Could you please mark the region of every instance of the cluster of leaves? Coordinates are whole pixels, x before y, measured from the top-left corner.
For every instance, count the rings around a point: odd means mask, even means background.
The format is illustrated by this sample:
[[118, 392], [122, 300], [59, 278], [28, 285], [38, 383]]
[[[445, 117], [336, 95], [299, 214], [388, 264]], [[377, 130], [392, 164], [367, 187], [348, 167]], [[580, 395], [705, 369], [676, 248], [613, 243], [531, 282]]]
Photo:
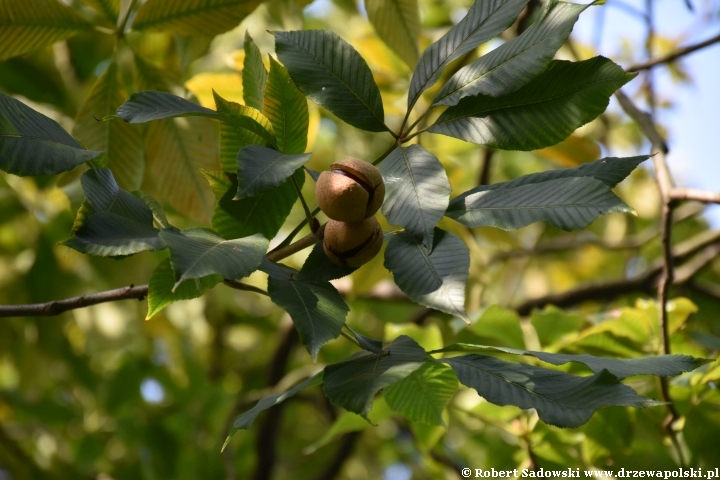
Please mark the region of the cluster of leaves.
[[[368, 13], [382, 37], [414, 67], [407, 102], [407, 113], [397, 129], [387, 125], [380, 91], [365, 60], [349, 43], [330, 31], [274, 31], [277, 61], [270, 56], [268, 73], [256, 43], [246, 34], [243, 79], [244, 106], [215, 95], [215, 111], [168, 92], [170, 86], [155, 68], [135, 55], [139, 90], [114, 112], [115, 99], [125, 95], [117, 62], [113, 59], [91, 92], [78, 117], [76, 135], [84, 147], [50, 119], [10, 97], [0, 95], [0, 168], [15, 175], [60, 174], [85, 163], [91, 167], [79, 179], [86, 197], [66, 245], [86, 254], [118, 257], [167, 248], [170, 254], [150, 278], [148, 317], [177, 300], [198, 297], [224, 280], [238, 280], [259, 269], [267, 274], [270, 299], [288, 312], [313, 360], [323, 345], [345, 331], [363, 350], [348, 359], [334, 364], [288, 391], [265, 398], [235, 421], [234, 429], [248, 428], [259, 412], [290, 397], [305, 387], [321, 384], [332, 404], [367, 417], [377, 393], [383, 390], [389, 407], [414, 421], [441, 424], [443, 410], [461, 382], [494, 404], [533, 408], [546, 424], [573, 428], [586, 422], [598, 408], [611, 405], [642, 407], [656, 404], [620, 381], [632, 375], [674, 376], [698, 368], [704, 361], [684, 354], [624, 360], [464, 344], [427, 351], [405, 335], [386, 345], [353, 332], [345, 325], [349, 307], [330, 281], [351, 272], [331, 265], [317, 244], [300, 271], [267, 260], [268, 241], [279, 233], [304, 185], [310, 153], [306, 153], [309, 121], [306, 97], [358, 130], [389, 134], [395, 139], [387, 152], [376, 160], [388, 188], [382, 211], [388, 222], [403, 229], [390, 233], [384, 261], [399, 288], [414, 302], [466, 320], [465, 293], [471, 256], [461, 238], [436, 226], [445, 215], [470, 228], [490, 226], [513, 230], [541, 221], [564, 230], [581, 229], [605, 213], [633, 211], [611, 190], [647, 157], [605, 158], [579, 167], [553, 170], [470, 190], [452, 199], [449, 178], [437, 157], [412, 139], [427, 131], [498, 149], [528, 151], [554, 145], [603, 112], [612, 93], [634, 77], [602, 56], [579, 62], [552, 60], [586, 6], [550, 0], [528, 30], [454, 73], [430, 99], [428, 92], [448, 65], [510, 27], [525, 6], [526, 0], [476, 1], [461, 21], [419, 55], [416, 42], [399, 41], [375, 2], [368, 2]], [[190, 10], [190, 2], [164, 2], [146, 1], [135, 14], [131, 29], [165, 29], [180, 35], [213, 35], [235, 26], [258, 2], [203, 2], [205, 11]], [[45, 19], [43, 9], [52, 3], [62, 27], [45, 41], [49, 43], [90, 25], [70, 9], [50, 0], [36, 0], [6, 14], [6, 18]], [[191, 216], [204, 208], [206, 185], [198, 183], [200, 165], [215, 197], [210, 229], [178, 229], [169, 224], [162, 203]], [[591, 369], [594, 375], [582, 376], [498, 358], [487, 353], [528, 355], [555, 365], [578, 361]], [[9, 55], [18, 55], [38, 47], [36, 35], [14, 35]], [[124, 34], [130, 10], [119, 16], [114, 2], [98, 2]], [[137, 189], [143, 168], [158, 185], [159, 201]], [[409, 32], [417, 31], [416, 10], [397, 12]], [[195, 189], [178, 189], [175, 175], [186, 175], [198, 182]], [[220, 128], [219, 165], [213, 165], [214, 137], [214, 121]], [[412, 110], [420, 104], [426, 107], [411, 125]], [[430, 354], [465, 353], [444, 359]], [[144, 132], [133, 125], [151, 122]], [[91, 117], [105, 117], [93, 125]]]

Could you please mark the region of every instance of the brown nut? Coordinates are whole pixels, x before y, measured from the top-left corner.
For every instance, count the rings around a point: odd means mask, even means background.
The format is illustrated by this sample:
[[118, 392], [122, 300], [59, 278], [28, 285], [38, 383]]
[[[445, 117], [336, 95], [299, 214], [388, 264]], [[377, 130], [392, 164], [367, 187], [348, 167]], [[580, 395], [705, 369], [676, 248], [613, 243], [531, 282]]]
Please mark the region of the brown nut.
[[382, 229], [374, 216], [359, 222], [345, 222], [329, 220], [325, 227], [323, 245], [325, 253], [332, 262], [340, 266], [356, 268], [370, 261], [381, 249], [383, 238]]
[[372, 217], [379, 209], [383, 202], [385, 193], [385, 187], [382, 176], [376, 167], [369, 163], [364, 161], [348, 158], [332, 164], [330, 171], [321, 172], [316, 184], [316, 200], [321, 210], [331, 219], [346, 222], [358, 222], [366, 218]]

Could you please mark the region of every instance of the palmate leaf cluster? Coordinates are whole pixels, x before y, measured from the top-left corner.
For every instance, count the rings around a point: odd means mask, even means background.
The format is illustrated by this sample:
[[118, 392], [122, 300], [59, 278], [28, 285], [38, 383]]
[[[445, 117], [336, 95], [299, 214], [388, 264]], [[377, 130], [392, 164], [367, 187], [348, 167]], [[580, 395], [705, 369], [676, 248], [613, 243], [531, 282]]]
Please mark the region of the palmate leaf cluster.
[[[323, 345], [343, 334], [359, 344], [360, 352], [325, 369], [285, 392], [268, 396], [237, 418], [232, 431], [249, 428], [259, 413], [312, 386], [321, 385], [331, 404], [367, 418], [380, 391], [391, 410], [417, 422], [443, 425], [443, 411], [462, 383], [492, 403], [535, 410], [542, 421], [562, 428], [583, 425], [602, 406], [646, 407], [658, 404], [620, 381], [634, 375], [676, 376], [699, 367], [706, 361], [686, 355], [651, 356], [633, 359], [614, 359], [464, 343], [428, 351], [407, 335], [386, 344], [356, 333], [345, 323], [350, 307], [331, 281], [353, 272], [330, 264], [318, 242], [300, 270], [266, 259], [269, 242], [278, 235], [307, 180], [309, 114], [307, 98], [356, 129], [393, 136], [391, 148], [377, 160], [388, 191], [381, 212], [390, 225], [384, 263], [400, 290], [416, 303], [470, 322], [465, 306], [471, 254], [461, 238], [437, 226], [445, 216], [469, 228], [494, 227], [512, 231], [540, 221], [564, 230], [578, 230], [609, 212], [633, 212], [612, 190], [648, 157], [604, 158], [584, 165], [523, 176], [506, 182], [479, 186], [450, 199], [452, 187], [442, 162], [413, 138], [430, 132], [493, 148], [528, 151], [553, 146], [605, 111], [611, 94], [634, 77], [603, 56], [575, 62], [553, 59], [587, 6], [549, 0], [531, 26], [520, 35], [456, 71], [440, 88], [432, 88], [452, 63], [508, 29], [525, 7], [527, 0], [477, 0], [459, 23], [421, 53], [418, 47], [419, 19], [416, 1], [366, 1], [368, 16], [382, 39], [412, 68], [406, 114], [399, 127], [386, 119], [382, 96], [369, 66], [355, 48], [337, 34], [321, 30], [274, 31], [275, 53], [266, 69], [262, 53], [249, 34], [245, 35], [242, 80], [244, 105], [214, 94], [214, 110], [174, 93], [174, 81], [136, 51], [131, 51], [136, 91], [129, 96], [120, 58], [112, 58], [79, 110], [73, 138], [55, 122], [16, 99], [0, 94], [0, 169], [19, 176], [60, 174], [86, 164], [80, 182], [85, 198], [66, 246], [90, 255], [122, 257], [149, 250], [169, 250], [168, 258], [157, 266], [149, 282], [148, 319], [173, 302], [198, 297], [223, 281], [237, 281], [259, 270], [268, 276], [267, 295], [288, 313], [313, 361]], [[168, 30], [180, 36], [212, 36], [234, 27], [261, 2], [200, 2], [148, 0], [139, 7], [128, 27], [135, 31]], [[55, 0], [35, 0], [20, 4], [0, 0], [0, 26], [11, 25], [0, 33], [0, 45], [12, 45], [0, 55], [17, 56], [46, 44], [92, 27], [90, 21]], [[554, 365], [582, 363], [594, 373], [582, 376], [540, 365], [507, 360], [507, 354], [532, 358]], [[212, 228], [177, 229], [168, 220], [165, 210], [208, 222]], [[90, 1], [114, 23], [130, 14], [119, 11], [115, 1]], [[54, 27], [42, 26], [50, 14], [55, 20]], [[24, 26], [13, 26], [14, 18], [25, 18]]]

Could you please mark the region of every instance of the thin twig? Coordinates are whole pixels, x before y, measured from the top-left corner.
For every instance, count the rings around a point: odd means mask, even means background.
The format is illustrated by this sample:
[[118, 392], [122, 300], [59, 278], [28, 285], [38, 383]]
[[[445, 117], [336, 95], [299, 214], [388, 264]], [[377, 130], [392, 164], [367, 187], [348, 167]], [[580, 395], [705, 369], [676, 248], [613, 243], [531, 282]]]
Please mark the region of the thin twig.
[[301, 189], [294, 175], [292, 175], [291, 178], [297, 194], [299, 198], [306, 216], [306, 219], [310, 225], [311, 230], [313, 233], [316, 232], [319, 227], [319, 223], [310, 210], [307, 204]]
[[490, 182], [490, 176], [493, 158], [494, 156], [495, 150], [489, 147], [486, 147], [483, 152], [481, 161], [480, 172], [478, 178], [478, 185], [488, 185]]
[[332, 480], [336, 478], [345, 463], [354, 451], [355, 446], [363, 433], [362, 431], [355, 431], [343, 435], [339, 442], [340, 444], [330, 462], [321, 473], [316, 480]]
[[266, 291], [257, 287], [250, 285], [234, 280], [224, 279], [223, 282], [225, 285], [238, 290], [252, 292], [264, 295], [269, 297], [269, 293]]
[[[148, 296], [148, 285], [131, 286], [112, 290], [60, 300], [37, 304], [15, 305], [0, 305], [0, 318], [7, 317], [30, 316], [55, 316], [70, 310], [82, 308], [93, 305], [127, 299], [135, 299], [142, 300]], [[297, 252], [314, 245], [322, 236], [324, 229], [323, 224], [315, 234], [311, 234], [284, 248], [278, 249], [267, 254], [267, 258], [275, 263]], [[223, 283], [232, 288], [268, 295], [267, 291], [230, 279], [225, 279]]]
[[319, 227], [315, 233], [311, 233], [306, 236], [287, 246], [275, 249], [267, 254], [266, 257], [271, 261], [276, 262], [316, 244], [318, 240], [322, 239], [324, 234], [325, 224], [324, 224]]
[[[615, 243], [609, 243], [595, 236], [578, 238], [576, 236], [562, 237], [540, 243], [534, 248], [518, 249], [500, 252], [494, 255], [488, 262], [489, 264], [509, 258], [524, 256], [535, 256], [569, 251], [589, 246], [596, 246], [606, 250], [621, 250], [641, 248], [660, 234], [660, 228], [652, 226], [646, 228], [638, 233]], [[676, 209], [673, 218], [673, 225], [702, 212], [706, 206], [698, 203], [691, 203]]]
[[17, 305], [6, 305], [0, 306], [0, 317], [33, 316], [55, 316], [67, 311], [71, 310], [108, 302], [129, 299], [143, 300], [148, 295], [148, 285], [135, 286], [131, 285], [122, 288], [60, 300], [37, 304]]
[[718, 35], [696, 44], [685, 47], [666, 55], [637, 64], [630, 66], [625, 70], [629, 72], [634, 72], [649, 69], [651, 69], [656, 66], [672, 62], [682, 57], [707, 47], [720, 42], [720, 33]]
[[[305, 218], [296, 226], [280, 244], [268, 253], [272, 254], [281, 249], [290, 245], [295, 237], [305, 226], [308, 222], [308, 218]], [[321, 211], [319, 207], [316, 207], [311, 213], [313, 217]]]
[[669, 195], [671, 201], [685, 201], [683, 200], [697, 201], [705, 203], [711, 203], [720, 204], [720, 193], [705, 191], [697, 189], [685, 188], [674, 188]]
[[[288, 402], [284, 402], [273, 406], [266, 413], [257, 429], [256, 448], [258, 460], [254, 475], [254, 480], [271, 480], [277, 457], [277, 442], [280, 437], [278, 433], [281, 425], [282, 413]], [[299, 337], [294, 325], [290, 323], [286, 327], [282, 334], [282, 337], [274, 356], [268, 367], [266, 384], [270, 387], [276, 386], [284, 376], [292, 350], [299, 341]]]
[[[520, 316], [525, 316], [531, 313], [533, 309], [540, 308], [550, 304], [563, 308], [579, 304], [585, 301], [597, 301], [608, 300], [634, 292], [651, 294], [657, 286], [664, 268], [664, 259], [656, 262], [641, 275], [632, 279], [625, 279], [583, 286], [564, 292], [528, 299], [514, 308]], [[720, 232], [712, 232], [706, 231], [679, 244], [673, 250], [673, 258], [675, 263], [682, 263], [697, 254], [700, 255], [705, 249], [715, 249], [720, 243]], [[681, 281], [686, 282], [692, 279], [683, 277]], [[675, 282], [676, 286], [681, 283]]]
[[125, 30], [128, 21], [132, 12], [135, 8], [139, 0], [132, 0], [128, 8], [120, 22], [118, 26], [117, 33], [118, 38], [123, 38], [125, 35]]

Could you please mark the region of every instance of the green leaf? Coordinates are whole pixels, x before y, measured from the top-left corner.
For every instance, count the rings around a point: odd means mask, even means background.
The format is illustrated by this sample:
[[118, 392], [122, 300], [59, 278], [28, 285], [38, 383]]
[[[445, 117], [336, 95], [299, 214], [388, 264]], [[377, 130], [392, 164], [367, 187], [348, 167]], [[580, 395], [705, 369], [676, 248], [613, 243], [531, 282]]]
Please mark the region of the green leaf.
[[55, 0], [1, 0], [0, 5], [0, 61], [32, 52], [43, 47], [68, 38], [80, 32], [92, 29], [92, 25], [73, 9]]
[[62, 244], [86, 254], [102, 256], [121, 256], [134, 254], [146, 250], [157, 250], [165, 248], [165, 243], [159, 238], [159, 230], [153, 228], [153, 213], [143, 201], [132, 194], [119, 188], [110, 170], [97, 168], [86, 171], [81, 178], [81, 184], [87, 199], [79, 211], [73, 230], [73, 236]]
[[453, 352], [496, 352], [532, 356], [554, 365], [560, 365], [571, 362], [583, 363], [595, 373], [606, 370], [620, 379], [638, 375], [652, 375], [665, 378], [676, 376], [682, 373], [691, 371], [714, 360], [697, 358], [691, 356], [675, 354], [627, 359], [622, 359], [599, 357], [586, 354], [576, 355], [541, 352], [494, 346], [489, 346], [458, 343], [443, 348], [430, 353]]
[[296, 327], [303, 343], [315, 362], [319, 351], [325, 343], [338, 337], [344, 324], [349, 308], [342, 297], [337, 291], [333, 285], [326, 281], [299, 277], [296, 270], [270, 262], [266, 260], [262, 269], [269, 274], [268, 283], [268, 292], [272, 301], [287, 311]]
[[384, 111], [379, 90], [365, 61], [353, 47], [334, 33], [320, 30], [305, 30], [307, 31], [274, 32], [277, 55], [289, 72], [294, 82], [306, 96], [344, 121], [357, 128], [373, 132], [389, 131], [384, 122]]
[[252, 408], [237, 417], [230, 432], [223, 445], [222, 450], [227, 446], [231, 438], [237, 430], [250, 428], [259, 414], [264, 411], [282, 402], [298, 393], [301, 389], [321, 384], [323, 380], [323, 371], [300, 383], [288, 391], [269, 396], [262, 399]]
[[[214, 170], [218, 168], [217, 129], [213, 123], [204, 118], [188, 118], [180, 119], [168, 118], [151, 123], [148, 127], [145, 143], [146, 165], [144, 189], [156, 196], [164, 205], [168, 205], [178, 212], [198, 221], [205, 222], [209, 219], [215, 202], [211, 190], [201, 174], [201, 169]], [[161, 71], [136, 56], [135, 59], [140, 89], [168, 90], [169, 86]]]
[[405, 230], [419, 239], [427, 249], [431, 245], [435, 225], [443, 216], [448, 205], [451, 186], [443, 167], [436, 157], [419, 145], [412, 145], [408, 147], [398, 147], [389, 154], [379, 167], [386, 187], [386, 193], [382, 211], [390, 224], [402, 226]]
[[172, 266], [178, 278], [172, 290], [175, 291], [184, 280], [203, 277], [213, 274], [217, 274], [227, 279], [236, 280], [247, 276], [258, 269], [268, 247], [268, 240], [259, 234], [243, 238], [231, 240], [226, 240], [209, 230], [200, 228], [192, 228], [182, 232], [172, 229], [165, 229], [160, 232], [160, 236], [169, 247]]
[[218, 113], [181, 97], [162, 91], [148, 91], [144, 90], [132, 94], [117, 110], [117, 116], [126, 122], [134, 124], [169, 118], [196, 116], [203, 116], [217, 119]]
[[462, 202], [453, 202], [445, 215], [471, 228], [492, 226], [508, 230], [514, 230], [536, 222], [543, 221], [556, 227], [568, 231], [583, 228], [600, 216], [612, 212], [633, 212], [630, 208], [612, 192], [611, 188], [600, 181], [590, 177], [558, 179], [516, 187], [479, 192], [465, 197]]
[[[204, 172], [213, 186], [218, 201], [212, 216], [212, 228], [221, 236], [228, 239], [244, 237], [256, 233], [261, 233], [267, 238], [274, 238], [285, 221], [298, 197], [291, 178], [281, 185], [265, 191], [254, 197], [245, 198], [241, 200], [233, 200], [238, 188], [237, 175], [228, 176], [218, 172]], [[296, 177], [301, 188], [304, 182], [304, 176], [301, 172], [297, 172]]]
[[119, 187], [111, 170], [104, 168], [96, 168], [86, 171], [81, 178], [81, 184], [92, 211], [108, 211], [140, 222], [152, 226], [153, 218], [152, 211], [141, 199]]
[[417, 0], [365, 0], [365, 7], [370, 21], [381, 39], [405, 62], [412, 68], [416, 65], [419, 56], [418, 45], [418, 39], [421, 29], [419, 8]]
[[288, 154], [299, 154], [304, 153], [307, 146], [307, 141], [309, 125], [309, 114], [306, 98], [293, 82], [287, 70], [270, 56], [270, 72], [265, 88], [263, 104], [263, 111], [272, 124], [276, 136], [278, 148], [281, 152]]
[[247, 31], [246, 30], [244, 42], [244, 50], [245, 56], [243, 62], [242, 78], [243, 88], [243, 97], [246, 105], [262, 112], [263, 106], [263, 99], [265, 95], [266, 82], [268, 77], [268, 73], [262, 61], [262, 56], [260, 51]]
[[436, 82], [443, 70], [449, 63], [471, 51], [486, 41], [498, 35], [511, 25], [524, 7], [528, 0], [476, 0], [465, 17], [442, 37], [424, 51], [412, 76], [408, 98], [408, 110], [413, 107], [422, 93]]
[[310, 254], [304, 263], [299, 273], [299, 278], [313, 279], [327, 281], [338, 279], [351, 274], [358, 269], [354, 268], [339, 266], [330, 261], [326, 254], [325, 254], [322, 241], [318, 241], [313, 248]]
[[423, 305], [466, 319], [467, 315], [465, 311], [465, 288], [468, 276], [469, 264], [469, 252], [465, 244], [455, 235], [440, 229], [435, 229], [432, 248], [430, 252], [408, 232], [401, 232], [391, 235], [385, 254], [385, 267], [393, 273], [396, 284], [412, 300]]
[[461, 383], [474, 389], [489, 402], [502, 406], [514, 405], [524, 409], [534, 408], [545, 423], [565, 428], [579, 426], [587, 422], [595, 411], [601, 407], [610, 406], [648, 407], [663, 404], [637, 394], [632, 388], [621, 383], [616, 377], [606, 370], [591, 376], [581, 377], [524, 364], [508, 362], [495, 358], [474, 354], [442, 360], [454, 369]]
[[102, 152], [86, 150], [54, 121], [11, 97], [0, 93], [0, 169], [19, 176], [35, 176], [61, 173], [100, 156]]
[[324, 431], [323, 436], [302, 450], [305, 455], [309, 455], [315, 452], [319, 449], [329, 444], [334, 443], [337, 438], [343, 434], [362, 431], [371, 426], [367, 419], [348, 411], [341, 413], [328, 429]]
[[428, 130], [478, 144], [509, 150], [533, 150], [553, 145], [565, 139], [576, 129], [594, 119], [607, 108], [610, 95], [633, 78], [636, 74], [626, 73], [620, 67], [604, 57], [596, 57], [582, 62], [552, 61], [546, 71], [515, 92], [496, 98], [483, 95], [463, 98], [458, 104], [447, 109]]
[[359, 343], [360, 347], [370, 352], [378, 354], [382, 354], [383, 342], [380, 340], [371, 338], [360, 334], [353, 330], [349, 327], [347, 327]]
[[478, 186], [458, 196], [450, 202], [451, 207], [457, 203], [463, 203], [465, 197], [481, 192], [508, 188], [544, 182], [557, 179], [566, 179], [582, 177], [588, 177], [596, 179], [612, 188], [627, 177], [639, 164], [648, 159], [648, 155], [621, 158], [611, 157], [605, 158], [581, 165], [580, 167], [556, 169], [522, 176], [507, 182]]
[[444, 425], [442, 418], [442, 412], [456, 392], [459, 386], [457, 378], [453, 370], [447, 366], [437, 363], [427, 363], [401, 381], [389, 387], [385, 392], [383, 396], [392, 410], [405, 416], [408, 420], [421, 422], [433, 425]]
[[[132, 123], [143, 123], [155, 120], [171, 118], [200, 116], [229, 123], [235, 127], [247, 130], [274, 144], [275, 140], [272, 126], [269, 120], [255, 109], [236, 104], [234, 109], [227, 108], [220, 112], [209, 109], [167, 92], [157, 91], [140, 91], [135, 93], [122, 105], [117, 109], [117, 116], [127, 122]], [[232, 103], [226, 101], [214, 92], [216, 103]]]
[[71, 238], [60, 243], [82, 253], [100, 256], [126, 256], [149, 250], [158, 250], [166, 248], [164, 242], [159, 238], [157, 229], [134, 220], [108, 211], [102, 211], [94, 213], [87, 217]]
[[147, 0], [138, 10], [132, 25], [133, 30], [145, 30], [150, 29], [167, 31], [178, 34], [214, 36], [234, 28], [262, 2], [258, 0], [174, 0], [170, 2], [166, 0]]
[[[223, 117], [220, 124], [220, 159], [223, 170], [234, 173], [237, 173], [237, 157], [240, 150], [247, 145], [255, 145], [268, 146], [271, 142], [266, 141], [260, 136], [227, 120], [228, 119]], [[215, 96], [216, 108], [219, 113], [224, 115], [241, 115], [248, 108], [237, 103], [227, 101], [218, 96]]]
[[146, 316], [146, 321], [171, 304], [177, 301], [197, 298], [213, 288], [223, 280], [221, 276], [213, 274], [199, 279], [192, 279], [186, 280], [181, 283], [173, 290], [174, 286], [176, 282], [175, 273], [172, 268], [170, 259], [166, 259], [158, 265], [150, 278], [148, 292], [148, 312]]
[[156, 225], [160, 228], [166, 228], [170, 227], [170, 225], [164, 210], [157, 200], [145, 192], [141, 191], [134, 191], [133, 194], [142, 200], [148, 207], [152, 212], [153, 219]]
[[268, 118], [258, 111], [256, 109], [225, 100], [213, 91], [214, 97], [221, 121], [229, 123], [237, 129], [244, 129], [260, 137], [272, 146], [276, 146], [276, 140], [272, 124]]
[[121, 0], [84, 0], [85, 3], [91, 6], [97, 10], [105, 15], [108, 19], [116, 24], [120, 13]]
[[479, 318], [470, 325], [466, 330], [481, 341], [489, 341], [493, 343], [497, 342], [501, 345], [520, 348], [525, 346], [524, 336], [522, 331], [520, 318], [515, 311], [510, 310], [497, 305], [492, 305], [483, 310]]
[[497, 97], [515, 91], [543, 72], [569, 35], [581, 12], [590, 6], [563, 2], [552, 0], [545, 5], [537, 20], [519, 36], [495, 49], [472, 63], [460, 69], [443, 87], [433, 101], [433, 105], [455, 105], [463, 97], [481, 94]]
[[310, 159], [311, 154], [295, 155], [288, 155], [259, 145], [250, 145], [240, 150], [237, 159], [239, 188], [235, 200], [255, 196], [273, 187], [279, 186], [285, 182]]
[[112, 61], [106, 70], [94, 84], [79, 111], [73, 131], [74, 135], [89, 149], [106, 152], [108, 160], [108, 166], [113, 172], [115, 178], [121, 187], [127, 189], [138, 189], [142, 180], [144, 165], [143, 132], [140, 128], [123, 122], [115, 121], [97, 121], [97, 119], [113, 114], [127, 97], [126, 91], [116, 62]]
[[384, 347], [382, 354], [376, 354], [365, 350], [357, 353], [347, 360], [326, 366], [324, 376], [324, 391], [333, 405], [337, 406], [366, 417], [371, 408], [375, 394], [382, 389], [390, 386], [402, 380], [414, 371], [420, 368], [428, 359], [427, 354], [416, 342], [409, 337], [403, 335]]

